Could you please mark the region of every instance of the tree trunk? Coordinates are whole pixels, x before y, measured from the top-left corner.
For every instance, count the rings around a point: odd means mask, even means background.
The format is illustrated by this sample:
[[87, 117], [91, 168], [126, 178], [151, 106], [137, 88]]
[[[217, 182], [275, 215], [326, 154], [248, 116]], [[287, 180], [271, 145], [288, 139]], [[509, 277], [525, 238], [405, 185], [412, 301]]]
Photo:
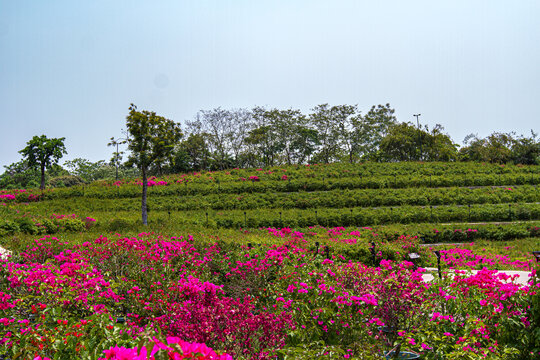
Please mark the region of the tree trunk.
[[44, 190], [45, 186], [45, 167], [43, 163], [41, 166], [41, 182], [40, 189], [43, 190]]
[[147, 225], [147, 217], [148, 219], [147, 210], [147, 188], [148, 184], [147, 179], [146, 168], [142, 166], [142, 200], [141, 205], [142, 217], [142, 221], [143, 225]]

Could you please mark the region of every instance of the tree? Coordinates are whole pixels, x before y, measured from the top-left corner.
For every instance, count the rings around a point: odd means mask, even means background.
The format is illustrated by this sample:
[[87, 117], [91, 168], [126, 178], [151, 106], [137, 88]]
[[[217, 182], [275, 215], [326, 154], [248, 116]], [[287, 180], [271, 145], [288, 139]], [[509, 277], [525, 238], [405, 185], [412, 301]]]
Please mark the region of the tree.
[[147, 175], [149, 167], [154, 164], [169, 159], [173, 162], [172, 158], [174, 147], [183, 135], [179, 125], [173, 121], [157, 115], [155, 112], [145, 111], [137, 111], [137, 107], [132, 103], [129, 108], [129, 113], [126, 119], [126, 126], [129, 134], [128, 141], [128, 148], [131, 152], [127, 163], [136, 165], [140, 169], [142, 176], [142, 196], [141, 203], [142, 223], [147, 226]]
[[285, 129], [282, 123], [283, 119], [278, 109], [268, 110], [262, 107], [255, 107], [252, 111], [252, 116], [255, 123], [253, 127], [247, 134], [244, 141], [258, 157], [258, 163], [251, 164], [254, 166], [262, 165], [263, 166], [274, 166], [281, 151], [285, 149], [286, 145], [280, 135]]
[[354, 125], [356, 120], [361, 117], [360, 114], [357, 114], [358, 110], [357, 105], [340, 105], [331, 107], [332, 123], [334, 123], [338, 130], [341, 137], [338, 146], [342, 145], [343, 147], [339, 149], [337, 154], [343, 153], [348, 155], [349, 162], [353, 162], [354, 155], [357, 152], [358, 142]]
[[0, 188], [35, 188], [39, 187], [40, 175], [38, 170], [34, 168], [29, 167], [27, 160], [21, 160], [21, 161], [11, 164], [8, 166], [4, 166], [5, 171], [0, 177]]
[[106, 170], [107, 166], [104, 160], [100, 160], [96, 162], [92, 162], [86, 159], [80, 158], [76, 158], [65, 162], [64, 165], [69, 171], [70, 175], [78, 176], [88, 183], [105, 177], [107, 172]]
[[252, 162], [252, 166], [256, 166], [260, 165], [265, 166], [274, 166], [274, 159], [278, 149], [272, 145], [278, 144], [273, 137], [272, 131], [270, 126], [266, 125], [257, 127], [249, 132], [247, 137], [245, 139], [246, 144], [252, 147], [254, 151], [253, 151], [257, 156], [256, 162]]
[[479, 161], [495, 163], [505, 163], [511, 160], [512, 152], [511, 148], [514, 141], [512, 134], [508, 133], [502, 133], [494, 132], [484, 139], [480, 138], [473, 134], [467, 136], [464, 141], [465, 146], [460, 149], [460, 156], [462, 160], [469, 161]]
[[201, 110], [197, 115], [197, 120], [200, 124], [202, 131], [208, 135], [208, 141], [207, 141], [217, 169], [222, 170], [227, 167], [230, 149], [230, 140], [234, 135], [232, 134], [233, 124], [233, 118], [231, 112], [218, 107], [212, 110]]
[[515, 133], [501, 133], [495, 132], [489, 135], [485, 138], [479, 138], [476, 134], [471, 134], [465, 137], [464, 141], [464, 145], [459, 152], [461, 161], [477, 161], [497, 163], [503, 163], [512, 162], [516, 164], [537, 164], [540, 156], [540, 143], [536, 140], [537, 134], [531, 130], [531, 137], [529, 138], [522, 136], [516, 137]]
[[67, 153], [65, 149], [64, 142], [65, 138], [53, 138], [49, 139], [44, 135], [39, 136], [34, 136], [31, 140], [27, 142], [27, 146], [23, 149], [19, 151], [27, 161], [29, 166], [32, 168], [39, 168], [41, 173], [41, 180], [40, 189], [45, 189], [45, 170], [50, 168], [58, 163], [58, 161], [63, 155]]
[[[422, 159], [429, 161], [454, 161], [458, 159], [458, 150], [457, 152], [458, 145], [453, 142], [448, 134], [444, 133], [444, 129], [441, 124], [436, 124], [434, 128], [427, 135], [423, 136], [422, 150]], [[426, 132], [428, 130], [426, 125]]]
[[175, 154], [175, 165], [174, 169], [177, 171], [184, 171], [208, 169], [210, 154], [208, 148], [206, 137], [206, 134], [202, 133], [192, 133], [181, 143]]
[[537, 134], [531, 130], [531, 137], [529, 138], [522, 136], [515, 139], [512, 148], [512, 159], [515, 164], [537, 165], [540, 161], [540, 143], [537, 139]]
[[230, 111], [232, 122], [232, 131], [229, 139], [235, 167], [245, 167], [243, 152], [246, 150], [246, 146], [245, 139], [248, 133], [253, 127], [252, 115], [250, 110], [239, 108], [241, 109], [234, 109]]
[[416, 161], [420, 160], [419, 144], [423, 142], [424, 132], [410, 123], [401, 123], [391, 127], [387, 135], [382, 139], [379, 150], [378, 156], [379, 160], [386, 161]]
[[293, 109], [281, 110], [275, 108], [270, 110], [266, 110], [257, 115], [264, 117], [264, 123], [268, 129], [268, 137], [270, 146], [266, 146], [268, 150], [274, 152], [268, 157], [272, 159], [272, 165], [275, 160], [280, 163], [292, 164], [293, 160], [296, 156], [295, 151], [301, 149], [295, 149], [293, 144], [298, 145], [302, 142], [297, 141], [299, 127], [303, 125], [306, 121], [305, 116], [298, 110]]
[[390, 127], [388, 133], [381, 141], [379, 151], [377, 155], [379, 160], [384, 161], [417, 161], [421, 160], [430, 161], [449, 161], [457, 159], [457, 145], [453, 143], [449, 136], [443, 133], [444, 128], [440, 125], [436, 125], [431, 132], [426, 125], [423, 129], [419, 129], [410, 122], [408, 123], [401, 123]]
[[352, 118], [354, 137], [357, 145], [356, 149], [358, 157], [366, 157], [368, 158], [374, 155], [377, 151], [383, 138], [387, 135], [388, 131], [391, 126], [395, 125], [397, 120], [394, 114], [395, 110], [388, 103], [385, 105], [372, 106], [371, 108], [365, 116], [360, 116]]
[[327, 104], [321, 104], [312, 109], [312, 114], [309, 115], [309, 121], [316, 129], [318, 133], [318, 137], [320, 144], [320, 149], [317, 155], [317, 160], [326, 163], [338, 160], [341, 156], [342, 152], [341, 146], [344, 140], [344, 129], [348, 127], [347, 122], [356, 110], [356, 106], [340, 105], [331, 107]]
[[307, 126], [297, 125], [295, 128], [295, 135], [291, 144], [291, 147], [293, 155], [293, 159], [296, 164], [301, 164], [305, 162], [309, 162], [311, 155], [315, 152], [316, 148], [320, 143], [318, 139], [318, 134], [316, 130], [308, 128]]

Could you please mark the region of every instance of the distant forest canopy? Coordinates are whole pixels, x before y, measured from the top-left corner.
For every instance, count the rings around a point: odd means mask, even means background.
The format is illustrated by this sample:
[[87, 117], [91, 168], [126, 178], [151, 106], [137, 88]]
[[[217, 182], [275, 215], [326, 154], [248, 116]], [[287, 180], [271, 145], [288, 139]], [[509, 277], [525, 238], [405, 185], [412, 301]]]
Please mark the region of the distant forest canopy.
[[[322, 104], [315, 107], [306, 115], [299, 110], [256, 107], [252, 109], [217, 109], [199, 111], [192, 121], [185, 122], [180, 140], [175, 145], [172, 157], [157, 160], [149, 170], [150, 176], [204, 170], [221, 170], [229, 168], [253, 168], [295, 164], [368, 161], [383, 162], [416, 161], [475, 161], [506, 164], [540, 164], [540, 142], [532, 129], [530, 136], [495, 132], [482, 139], [474, 134], [468, 135], [461, 146], [454, 142], [441, 125], [436, 125], [431, 129], [426, 125], [398, 121], [390, 104], [373, 106], [364, 114], [354, 105], [335, 105]], [[103, 160], [95, 162], [80, 158], [48, 166], [45, 172], [45, 181], [50, 186], [70, 186], [102, 179], [122, 178], [139, 176], [139, 170], [122, 161], [128, 138], [124, 138], [111, 138], [112, 158], [108, 162]], [[28, 188], [40, 186], [41, 172], [24, 158], [18, 162], [5, 167], [5, 171], [0, 177], [0, 188]]]

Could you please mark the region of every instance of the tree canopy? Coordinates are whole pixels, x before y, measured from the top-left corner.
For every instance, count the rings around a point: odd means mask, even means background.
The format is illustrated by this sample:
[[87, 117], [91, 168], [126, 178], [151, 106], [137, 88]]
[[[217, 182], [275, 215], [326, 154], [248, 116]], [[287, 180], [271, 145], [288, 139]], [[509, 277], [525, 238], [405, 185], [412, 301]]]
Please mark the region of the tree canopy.
[[440, 125], [436, 125], [430, 132], [426, 125], [424, 129], [415, 127], [412, 123], [404, 123], [396, 124], [389, 127], [388, 134], [381, 140], [378, 154], [377, 155], [378, 160], [395, 162], [400, 161], [456, 161], [458, 156], [457, 149], [457, 144], [454, 144], [448, 135], [443, 133], [444, 128]]
[[63, 155], [67, 153], [65, 147], [64, 142], [65, 138], [53, 138], [49, 139], [44, 135], [39, 136], [35, 136], [27, 142], [27, 146], [19, 152], [27, 162], [28, 166], [32, 168], [40, 168], [41, 180], [40, 188], [45, 189], [45, 170], [58, 163], [58, 161]]
[[129, 113], [126, 119], [126, 125], [128, 133], [128, 150], [131, 152], [128, 159], [128, 165], [134, 164], [140, 169], [142, 176], [142, 199], [141, 203], [142, 223], [147, 226], [147, 176], [149, 168], [153, 165], [160, 169], [164, 163], [174, 164], [174, 158], [173, 154], [175, 146], [183, 136], [180, 126], [173, 121], [158, 115], [154, 112], [144, 110], [139, 112], [135, 105], [131, 104], [129, 108]]

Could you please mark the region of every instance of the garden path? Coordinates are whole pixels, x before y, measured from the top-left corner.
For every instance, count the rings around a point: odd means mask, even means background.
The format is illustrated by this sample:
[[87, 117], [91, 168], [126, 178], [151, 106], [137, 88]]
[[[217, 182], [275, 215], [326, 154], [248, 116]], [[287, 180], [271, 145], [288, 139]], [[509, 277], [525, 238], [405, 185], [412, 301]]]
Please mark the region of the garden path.
[[5, 257], [6, 256], [11, 254], [12, 252], [0, 246], [0, 259], [4, 259]]
[[[504, 273], [511, 276], [516, 274], [519, 276], [513, 282], [524, 285], [528, 283], [532, 272], [525, 271], [505, 270], [501, 270], [498, 272]], [[426, 267], [427, 272], [423, 274], [423, 280], [427, 282], [432, 281], [437, 274], [437, 268]], [[479, 271], [477, 270], [470, 270], [475, 274]], [[445, 272], [449, 270], [444, 270]]]

